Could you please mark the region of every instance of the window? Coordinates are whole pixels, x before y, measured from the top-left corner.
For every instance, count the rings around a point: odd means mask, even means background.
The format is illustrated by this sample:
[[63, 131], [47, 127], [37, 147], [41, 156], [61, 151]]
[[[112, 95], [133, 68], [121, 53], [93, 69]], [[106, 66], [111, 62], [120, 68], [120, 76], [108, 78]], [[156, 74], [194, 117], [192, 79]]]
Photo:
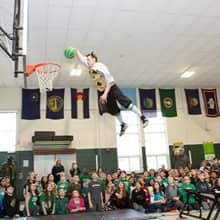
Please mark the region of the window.
[[7, 112], [0, 112], [0, 141], [0, 151], [15, 152], [16, 148], [16, 113], [11, 112], [5, 113]]
[[[162, 117], [161, 112], [158, 112], [156, 118], [149, 118], [150, 123], [144, 130], [144, 135], [141, 134], [140, 125], [140, 121], [138, 117], [133, 112], [129, 111], [122, 111], [122, 116], [125, 122], [128, 122], [128, 129], [126, 130], [126, 134], [121, 137], [119, 135], [120, 125], [116, 118], [117, 147], [118, 157], [118, 164], [119, 168], [129, 172], [132, 171], [136, 171], [140, 172], [144, 170], [142, 170], [142, 158], [141, 143], [145, 143], [146, 151], [147, 165], [148, 169], [152, 168], [157, 169], [164, 164], [168, 169], [169, 165], [169, 156], [167, 136], [166, 119]], [[141, 138], [144, 140], [141, 142]]]
[[126, 130], [126, 134], [121, 137], [119, 136], [120, 128], [120, 123], [116, 120], [117, 145], [118, 159], [118, 165], [120, 169], [130, 172], [131, 171], [141, 171], [141, 159], [140, 142], [140, 138], [139, 119], [133, 112], [129, 111], [122, 111], [121, 113], [123, 118], [125, 122], [128, 122], [128, 129]]
[[168, 142], [167, 138], [166, 121], [164, 117], [162, 117], [161, 112], [157, 112], [157, 117], [153, 118], [150, 118], [150, 124], [144, 130], [144, 134], [146, 151], [147, 165], [148, 169], [152, 168], [156, 169], [160, 168], [162, 164], [166, 166], [164, 167], [169, 167], [169, 160]]

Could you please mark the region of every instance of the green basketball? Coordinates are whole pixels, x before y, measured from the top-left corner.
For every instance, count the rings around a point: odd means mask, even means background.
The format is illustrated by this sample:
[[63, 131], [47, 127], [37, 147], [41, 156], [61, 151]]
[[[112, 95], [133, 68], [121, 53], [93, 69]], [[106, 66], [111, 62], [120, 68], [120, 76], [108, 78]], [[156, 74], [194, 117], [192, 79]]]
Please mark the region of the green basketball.
[[71, 59], [75, 57], [76, 51], [74, 48], [70, 47], [69, 47], [64, 50], [64, 54], [66, 58]]

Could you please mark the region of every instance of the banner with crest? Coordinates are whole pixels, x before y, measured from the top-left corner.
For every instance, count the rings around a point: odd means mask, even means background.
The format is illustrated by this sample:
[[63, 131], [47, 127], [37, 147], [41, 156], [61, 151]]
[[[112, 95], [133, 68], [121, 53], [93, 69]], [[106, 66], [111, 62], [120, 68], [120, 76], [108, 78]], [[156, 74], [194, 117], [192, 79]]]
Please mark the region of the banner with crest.
[[47, 100], [46, 117], [48, 119], [63, 119], [64, 117], [64, 89], [54, 89], [51, 91], [47, 91]]
[[185, 89], [186, 103], [187, 101], [188, 114], [195, 115], [201, 114], [201, 108], [199, 96], [199, 90], [197, 89]]
[[156, 117], [157, 115], [156, 95], [156, 89], [139, 89], [140, 106], [142, 113], [147, 115], [149, 117]]
[[207, 117], [218, 117], [219, 115], [219, 109], [218, 105], [217, 94], [216, 89], [201, 89], [202, 91], [204, 105], [205, 111]]
[[31, 120], [40, 119], [40, 90], [38, 89], [22, 89], [22, 100], [21, 115], [21, 119]]
[[176, 117], [177, 115], [176, 104], [175, 93], [175, 89], [159, 89], [160, 100], [161, 106], [162, 115], [165, 117]]

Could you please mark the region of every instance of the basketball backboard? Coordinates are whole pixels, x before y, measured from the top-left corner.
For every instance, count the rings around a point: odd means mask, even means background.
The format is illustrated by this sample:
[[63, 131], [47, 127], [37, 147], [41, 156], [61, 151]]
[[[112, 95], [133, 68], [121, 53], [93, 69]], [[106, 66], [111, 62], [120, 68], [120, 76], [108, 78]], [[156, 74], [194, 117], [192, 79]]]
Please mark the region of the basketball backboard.
[[2, 16], [0, 19], [0, 47], [3, 51], [14, 63], [14, 75], [16, 78], [19, 74], [23, 74], [24, 78], [24, 85], [26, 88], [26, 71], [25, 73], [26, 65], [27, 48], [28, 26], [28, 0], [0, 0], [3, 1], [0, 7], [0, 12]]

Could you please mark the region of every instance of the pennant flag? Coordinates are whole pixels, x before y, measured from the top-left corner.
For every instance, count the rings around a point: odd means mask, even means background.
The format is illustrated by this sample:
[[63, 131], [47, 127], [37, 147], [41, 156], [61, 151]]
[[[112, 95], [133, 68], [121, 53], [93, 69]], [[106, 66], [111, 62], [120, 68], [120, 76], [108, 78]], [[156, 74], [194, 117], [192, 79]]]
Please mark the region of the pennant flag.
[[36, 119], [40, 119], [40, 90], [38, 89], [22, 89], [22, 111], [21, 118], [23, 119], [32, 120]]
[[186, 99], [188, 110], [188, 114], [197, 115], [197, 114], [201, 114], [201, 109], [199, 95], [199, 90], [197, 89], [185, 89], [185, 93]]
[[47, 105], [46, 118], [51, 119], [63, 119], [64, 117], [64, 89], [54, 89], [51, 91], [47, 91]]
[[155, 117], [157, 116], [156, 95], [156, 90], [154, 89], [139, 89], [139, 93], [140, 103], [141, 111], [149, 117]]
[[204, 105], [207, 118], [208, 117], [215, 117], [219, 116], [219, 110], [218, 105], [217, 94], [216, 89], [202, 89], [201, 88], [203, 97]]
[[176, 106], [175, 93], [175, 89], [159, 89], [160, 99], [162, 115], [165, 117], [173, 117], [177, 116]]
[[71, 112], [72, 118], [77, 118], [79, 119], [88, 118], [90, 117], [89, 112], [89, 88], [81, 90], [76, 90], [78, 89], [71, 88]]

